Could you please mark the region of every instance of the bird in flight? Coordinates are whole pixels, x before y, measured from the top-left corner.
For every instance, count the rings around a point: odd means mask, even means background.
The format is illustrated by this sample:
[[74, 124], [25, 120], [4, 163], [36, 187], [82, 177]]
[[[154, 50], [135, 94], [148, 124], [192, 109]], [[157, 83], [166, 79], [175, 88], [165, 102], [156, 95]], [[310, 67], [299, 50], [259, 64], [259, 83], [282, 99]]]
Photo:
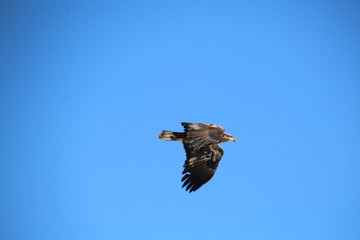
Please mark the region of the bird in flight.
[[227, 142], [231, 141], [236, 142], [235, 138], [229, 134], [225, 133], [225, 129], [222, 127], [214, 124], [202, 123], [186, 123], [184, 122], [180, 124], [185, 127], [185, 132], [178, 132], [164, 131], [159, 135], [159, 139], [170, 141], [182, 141], [186, 154], [186, 159], [183, 172], [184, 175], [181, 180], [183, 183], [182, 187], [186, 187], [186, 191], [192, 192], [197, 190], [204, 184], [208, 182], [213, 176], [224, 153], [224, 151], [218, 144], [223, 142]]

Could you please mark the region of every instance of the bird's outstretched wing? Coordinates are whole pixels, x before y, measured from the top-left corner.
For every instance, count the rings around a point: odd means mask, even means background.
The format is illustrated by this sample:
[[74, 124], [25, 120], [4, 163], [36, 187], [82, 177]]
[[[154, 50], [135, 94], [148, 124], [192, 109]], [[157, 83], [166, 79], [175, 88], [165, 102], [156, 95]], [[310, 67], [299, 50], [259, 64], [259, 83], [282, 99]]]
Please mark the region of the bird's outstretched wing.
[[182, 187], [186, 187], [186, 190], [190, 192], [195, 191], [212, 178], [222, 157], [224, 153], [223, 149], [217, 144], [212, 144], [202, 147], [198, 150], [188, 147], [192, 145], [188, 143], [184, 143], [184, 147], [186, 151], [187, 155], [187, 159], [185, 162], [184, 167], [183, 174], [185, 174], [182, 179], [183, 185]]
[[[220, 140], [225, 130], [223, 127], [217, 125], [204, 123], [184, 123], [183, 121], [182, 125], [185, 129], [185, 133], [186, 137], [183, 141], [185, 145], [186, 142], [188, 148], [192, 150], [199, 150], [199, 149], [211, 144], [218, 143]], [[189, 159], [189, 156], [187, 156], [187, 159]], [[188, 154], [188, 151], [185, 152]]]

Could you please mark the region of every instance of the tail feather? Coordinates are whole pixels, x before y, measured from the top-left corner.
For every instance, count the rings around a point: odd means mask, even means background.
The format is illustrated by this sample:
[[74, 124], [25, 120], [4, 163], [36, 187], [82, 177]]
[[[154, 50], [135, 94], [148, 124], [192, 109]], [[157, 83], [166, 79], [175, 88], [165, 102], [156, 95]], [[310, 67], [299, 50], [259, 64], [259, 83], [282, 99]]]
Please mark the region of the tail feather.
[[159, 139], [163, 140], [172, 141], [182, 141], [183, 139], [184, 133], [179, 132], [163, 131], [162, 132], [159, 136]]

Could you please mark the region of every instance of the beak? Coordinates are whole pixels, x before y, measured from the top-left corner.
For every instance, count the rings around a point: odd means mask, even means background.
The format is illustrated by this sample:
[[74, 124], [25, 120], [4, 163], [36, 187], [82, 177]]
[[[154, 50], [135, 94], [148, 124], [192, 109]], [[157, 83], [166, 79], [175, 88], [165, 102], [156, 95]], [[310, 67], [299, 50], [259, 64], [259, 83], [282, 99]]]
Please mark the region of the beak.
[[237, 142], [237, 140], [235, 139], [236, 138], [231, 135], [229, 135], [229, 141]]

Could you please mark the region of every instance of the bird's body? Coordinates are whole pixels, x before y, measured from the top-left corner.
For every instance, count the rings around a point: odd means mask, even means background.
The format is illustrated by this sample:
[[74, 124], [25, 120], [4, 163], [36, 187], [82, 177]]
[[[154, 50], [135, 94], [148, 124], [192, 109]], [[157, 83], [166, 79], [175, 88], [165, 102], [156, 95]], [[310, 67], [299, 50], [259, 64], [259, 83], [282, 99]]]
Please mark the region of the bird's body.
[[183, 174], [185, 174], [182, 179], [184, 187], [190, 192], [195, 191], [212, 178], [224, 153], [223, 149], [217, 144], [224, 142], [232, 141], [236, 142], [236, 139], [232, 136], [226, 133], [224, 128], [218, 125], [203, 123], [182, 123], [185, 129], [185, 132], [178, 132], [164, 131], [159, 135], [159, 139], [171, 141], [182, 141], [186, 152], [186, 160], [184, 166]]

